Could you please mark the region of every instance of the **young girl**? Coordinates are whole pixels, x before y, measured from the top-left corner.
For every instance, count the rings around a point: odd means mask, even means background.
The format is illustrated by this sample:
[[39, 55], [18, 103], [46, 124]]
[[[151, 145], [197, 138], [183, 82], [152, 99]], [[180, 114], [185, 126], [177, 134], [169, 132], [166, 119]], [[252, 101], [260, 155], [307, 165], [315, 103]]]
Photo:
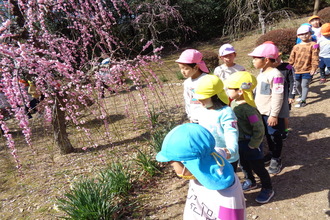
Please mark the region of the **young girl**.
[[194, 97], [200, 101], [205, 109], [204, 111], [199, 114], [198, 118], [199, 124], [207, 129], [211, 132], [214, 137], [216, 141], [216, 151], [225, 151], [227, 155], [226, 159], [232, 164], [235, 172], [237, 167], [239, 157], [238, 150], [238, 139], [237, 120], [235, 115], [232, 109], [227, 105], [229, 101], [227, 96], [223, 88], [223, 83], [217, 76], [213, 75], [208, 75], [200, 79], [199, 83], [196, 88]]
[[270, 165], [267, 171], [271, 174], [276, 174], [280, 172], [282, 167], [281, 158], [281, 154], [283, 145], [282, 134], [284, 131], [284, 118], [280, 113], [281, 108], [282, 108], [284, 92], [284, 77], [277, 69], [273, 67], [274, 64], [279, 55], [278, 49], [273, 42], [265, 42], [265, 43], [255, 48], [253, 52], [248, 55], [253, 57], [253, 63], [254, 67], [261, 70], [257, 78], [257, 85], [255, 95], [255, 101], [257, 108], [261, 114], [265, 128], [265, 132], [270, 153], [266, 158], [270, 158]]
[[246, 220], [246, 209], [244, 196], [240, 185], [239, 180], [233, 171], [232, 166], [220, 155], [214, 149], [215, 145], [215, 141], [212, 135], [208, 130], [197, 124], [191, 123], [187, 123], [176, 127], [167, 134], [162, 145], [161, 151], [157, 154], [156, 159], [160, 162], [169, 162], [178, 176], [190, 180], [187, 198], [183, 216], [183, 220], [199, 220], [203, 219], [226, 220]]
[[184, 82], [184, 93], [183, 93], [185, 104], [185, 108], [188, 118], [191, 122], [198, 123], [198, 113], [201, 108], [202, 110], [202, 105], [198, 100], [193, 97], [195, 88], [198, 82], [201, 78], [209, 73], [209, 71], [205, 63], [202, 59], [203, 55], [198, 51], [194, 49], [187, 49], [180, 55], [179, 59], [174, 62], [178, 63], [180, 69], [183, 76], [187, 78]]
[[318, 67], [319, 59], [318, 52], [319, 54], [319, 49], [317, 43], [311, 41], [310, 39], [311, 33], [309, 27], [305, 26], [300, 26], [297, 31], [297, 35], [302, 41], [302, 43], [295, 45], [292, 50], [290, 56], [289, 60], [289, 64], [294, 67], [295, 75], [296, 89], [301, 96], [299, 103], [294, 107], [302, 107], [306, 106], [306, 100], [309, 89], [309, 85], [313, 75], [317, 73], [316, 72]]
[[240, 71], [244, 71], [245, 69], [244, 67], [237, 64], [234, 61], [236, 57], [236, 52], [233, 46], [229, 44], [225, 44], [221, 46], [219, 50], [219, 58], [223, 63], [223, 64], [215, 68], [214, 73], [217, 76], [223, 81], [227, 79], [229, 75], [233, 74], [235, 72]]

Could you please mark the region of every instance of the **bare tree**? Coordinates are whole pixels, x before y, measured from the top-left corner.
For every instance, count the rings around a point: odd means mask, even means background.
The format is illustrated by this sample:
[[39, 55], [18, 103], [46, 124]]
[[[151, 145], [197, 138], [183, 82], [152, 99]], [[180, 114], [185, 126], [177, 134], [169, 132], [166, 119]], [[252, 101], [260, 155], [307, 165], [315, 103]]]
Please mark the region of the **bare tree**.
[[318, 13], [320, 5], [320, 0], [315, 0], [314, 3], [314, 8], [313, 15], [316, 15]]
[[272, 23], [280, 18], [286, 18], [290, 19], [293, 13], [289, 11], [285, 10], [277, 10], [273, 9], [273, 3], [277, 2], [273, 0], [270, 1], [266, 0], [244, 0], [246, 1], [238, 0], [232, 0], [228, 2], [228, 6], [225, 12], [227, 19], [225, 28], [223, 30], [223, 35], [237, 36], [239, 33], [253, 29], [259, 28], [262, 34], [265, 34], [267, 29], [267, 24]]

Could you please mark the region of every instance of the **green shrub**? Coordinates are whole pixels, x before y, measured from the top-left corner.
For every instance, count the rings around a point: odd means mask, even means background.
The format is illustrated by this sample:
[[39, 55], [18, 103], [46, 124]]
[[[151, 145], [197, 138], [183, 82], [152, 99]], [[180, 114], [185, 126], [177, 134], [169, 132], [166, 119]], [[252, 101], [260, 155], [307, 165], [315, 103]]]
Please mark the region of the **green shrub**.
[[165, 129], [159, 128], [155, 130], [151, 133], [151, 140], [149, 142], [150, 144], [157, 153], [160, 152], [162, 145], [163, 141], [165, 137], [168, 132]]
[[128, 193], [132, 186], [130, 180], [130, 176], [121, 164], [114, 164], [100, 174], [99, 178], [95, 178], [89, 179], [85, 178], [78, 182], [74, 183], [72, 189], [64, 195], [64, 198], [58, 199], [58, 208], [66, 213], [70, 217], [62, 217], [65, 219], [81, 220], [82, 219], [90, 220], [99, 219], [120, 219], [127, 211], [130, 206], [128, 203]]
[[101, 171], [98, 179], [100, 183], [110, 184], [111, 188], [111, 192], [117, 196], [124, 196], [128, 195], [130, 190], [132, 187], [131, 180], [132, 178], [129, 172], [128, 173], [129, 167], [124, 167], [122, 164], [118, 163], [112, 163], [108, 168], [103, 171]]
[[327, 7], [323, 9], [318, 12], [317, 15], [321, 18], [321, 22], [322, 24], [326, 23], [330, 23], [330, 7]]
[[211, 72], [213, 72], [215, 68], [219, 65], [219, 61], [218, 54], [211, 51], [200, 51], [203, 55], [203, 59], [206, 64], [206, 65], [210, 71]]
[[145, 172], [151, 176], [152, 177], [159, 173], [160, 173], [159, 166], [158, 168], [158, 164], [155, 159], [154, 161], [154, 156], [151, 154], [145, 153], [138, 149], [138, 153], [135, 160], [134, 158], [134, 160], [141, 169], [142, 172], [140, 173], [142, 174]]
[[150, 146], [153, 148], [156, 153], [158, 153], [161, 149], [163, 141], [168, 132], [173, 129], [176, 125], [175, 122], [171, 121], [167, 121], [165, 124], [161, 124], [159, 123], [157, 128], [151, 131], [151, 137], [149, 141]]
[[154, 106], [152, 104], [152, 108], [150, 109], [149, 110], [150, 119], [152, 127], [153, 128], [157, 127], [159, 124], [159, 118], [162, 113], [163, 112], [155, 110]]
[[256, 46], [260, 45], [266, 41], [273, 41], [275, 44], [283, 54], [290, 54], [291, 51], [296, 41], [296, 29], [294, 28], [289, 28], [287, 29], [281, 29], [273, 30], [259, 37], [257, 41], [256, 42]]

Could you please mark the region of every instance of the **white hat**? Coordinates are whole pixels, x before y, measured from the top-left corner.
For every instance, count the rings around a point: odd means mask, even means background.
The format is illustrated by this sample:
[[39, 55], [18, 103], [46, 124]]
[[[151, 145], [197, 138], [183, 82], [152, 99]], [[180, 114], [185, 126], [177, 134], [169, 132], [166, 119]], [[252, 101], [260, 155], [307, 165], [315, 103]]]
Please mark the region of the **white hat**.
[[225, 44], [221, 46], [219, 50], [219, 56], [224, 56], [229, 54], [234, 53], [236, 52], [234, 48], [231, 44]]
[[307, 25], [304, 25], [300, 26], [297, 30], [297, 35], [302, 34], [308, 33], [311, 32], [311, 27]]

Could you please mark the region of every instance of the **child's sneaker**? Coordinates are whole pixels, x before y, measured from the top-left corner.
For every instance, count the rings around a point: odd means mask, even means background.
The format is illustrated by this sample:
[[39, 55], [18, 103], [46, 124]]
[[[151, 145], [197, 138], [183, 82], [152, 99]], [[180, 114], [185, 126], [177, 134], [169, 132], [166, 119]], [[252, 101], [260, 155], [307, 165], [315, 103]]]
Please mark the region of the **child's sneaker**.
[[274, 190], [270, 189], [268, 189], [262, 188], [259, 194], [256, 198], [255, 201], [262, 204], [269, 202], [269, 201], [274, 195]]
[[289, 131], [284, 131], [281, 136], [283, 141], [287, 139], [289, 133], [287, 132]]
[[300, 108], [301, 107], [305, 107], [307, 105], [305, 101], [303, 101], [299, 102], [299, 103], [295, 105], [295, 107]]
[[295, 99], [296, 102], [300, 102], [301, 101], [301, 97], [297, 97], [299, 98]]
[[271, 153], [267, 153], [264, 157], [264, 164], [267, 165], [270, 163], [272, 156], [272, 154]]
[[323, 78], [321, 79], [320, 80], [319, 84], [324, 84], [326, 81], [325, 77], [323, 80]]
[[242, 183], [242, 187], [243, 191], [247, 191], [252, 190], [257, 188], [257, 184], [255, 183], [251, 183], [253, 182], [249, 179], [247, 179]]
[[280, 173], [282, 165], [281, 160], [280, 158], [276, 159], [277, 158], [272, 158], [270, 164], [269, 168], [268, 169], [268, 173], [271, 174], [276, 174]]

